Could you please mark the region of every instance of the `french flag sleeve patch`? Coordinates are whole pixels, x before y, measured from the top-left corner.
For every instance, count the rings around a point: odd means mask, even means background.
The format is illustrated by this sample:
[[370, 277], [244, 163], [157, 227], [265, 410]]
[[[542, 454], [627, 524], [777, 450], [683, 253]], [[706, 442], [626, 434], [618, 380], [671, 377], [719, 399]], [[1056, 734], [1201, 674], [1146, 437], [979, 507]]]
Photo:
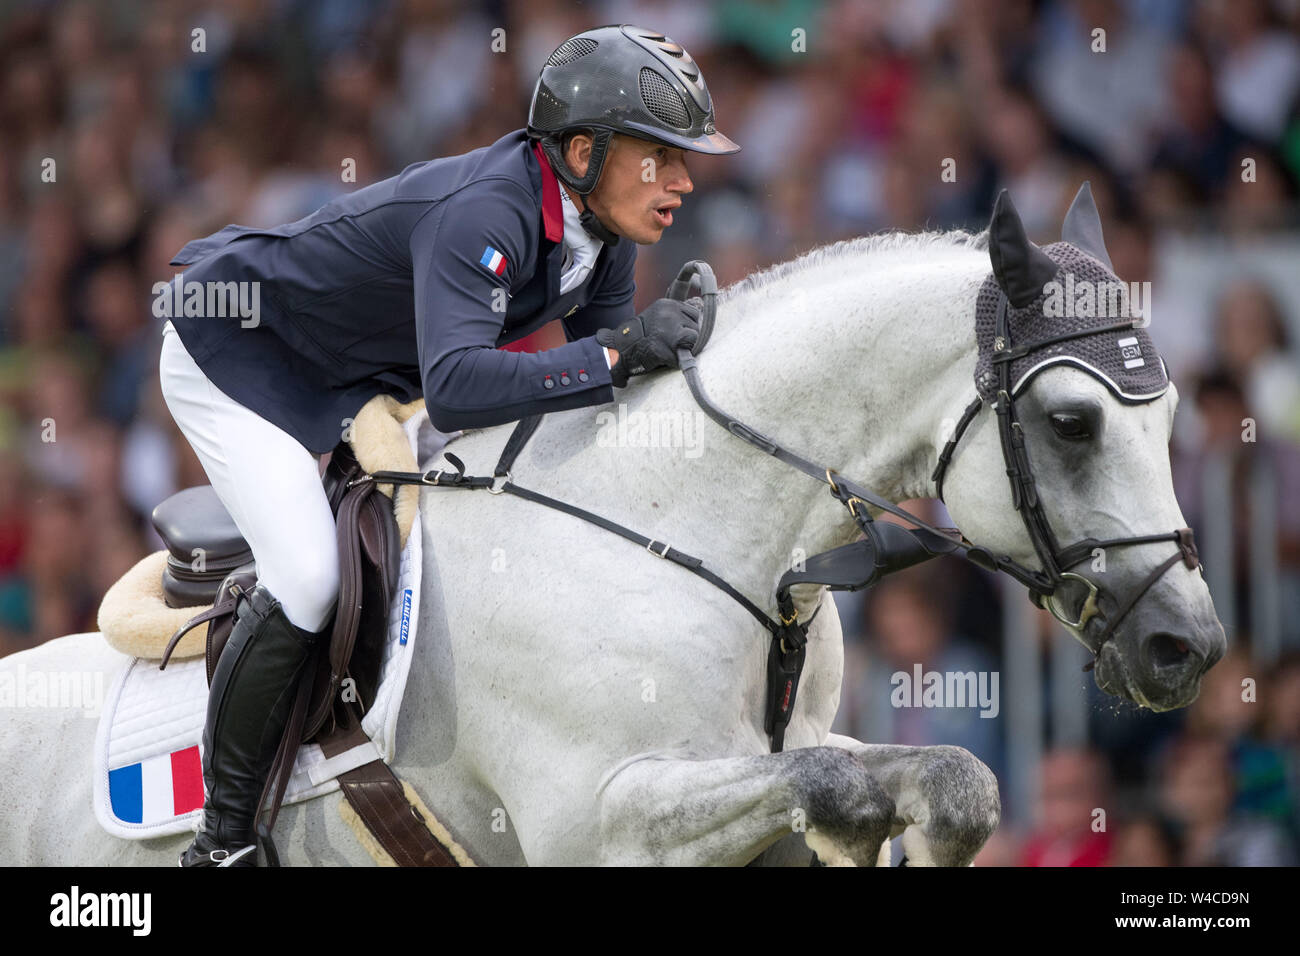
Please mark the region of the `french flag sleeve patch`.
[[123, 822], [145, 824], [160, 822], [202, 807], [204, 798], [201, 762], [198, 745], [171, 753], [159, 755], [138, 763], [109, 771], [110, 800], [113, 812]]
[[484, 266], [496, 275], [502, 276], [506, 270], [507, 266], [507, 259], [502, 253], [490, 246], [487, 246], [480, 260], [480, 264]]

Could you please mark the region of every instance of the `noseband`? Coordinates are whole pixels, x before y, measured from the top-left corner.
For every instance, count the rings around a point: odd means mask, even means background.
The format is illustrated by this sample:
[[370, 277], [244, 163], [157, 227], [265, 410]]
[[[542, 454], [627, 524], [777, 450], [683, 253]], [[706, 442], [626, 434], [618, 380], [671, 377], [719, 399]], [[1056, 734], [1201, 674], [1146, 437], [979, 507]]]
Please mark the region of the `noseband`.
[[[1010, 381], [1011, 363], [1039, 350], [1070, 339], [1126, 330], [1135, 327], [1131, 320], [1073, 331], [1014, 347], [1010, 337], [1007, 297], [999, 292], [992, 361], [997, 378], [996, 412], [1003, 456], [1012, 491], [1013, 504], [1020, 515], [1042, 565], [1042, 571], [1030, 569], [1008, 557], [976, 545], [967, 547], [966, 556], [980, 567], [1009, 574], [1028, 588], [1032, 602], [1047, 609], [1078, 638], [1095, 657], [1084, 669], [1090, 670], [1119, 623], [1163, 574], [1181, 559], [1191, 571], [1199, 567], [1199, 558], [1190, 527], [1168, 533], [1101, 540], [1088, 537], [1064, 548], [1059, 545], [1043, 510], [1027, 454], [1022, 426], [1016, 412]], [[1146, 544], [1173, 540], [1179, 549], [1165, 561], [1153, 568], [1132, 594], [1118, 605], [1113, 614], [1104, 614], [1107, 621], [1091, 645], [1082, 634], [1088, 622], [1100, 612], [1098, 585], [1082, 575], [1068, 570], [1088, 558], [1097, 549]], [[932, 476], [941, 501], [944, 475], [956, 446], [983, 403], [979, 396], [966, 409], [942, 451]], [[1056, 593], [1070, 581], [1081, 583], [1088, 591], [1076, 618], [1071, 620]]]

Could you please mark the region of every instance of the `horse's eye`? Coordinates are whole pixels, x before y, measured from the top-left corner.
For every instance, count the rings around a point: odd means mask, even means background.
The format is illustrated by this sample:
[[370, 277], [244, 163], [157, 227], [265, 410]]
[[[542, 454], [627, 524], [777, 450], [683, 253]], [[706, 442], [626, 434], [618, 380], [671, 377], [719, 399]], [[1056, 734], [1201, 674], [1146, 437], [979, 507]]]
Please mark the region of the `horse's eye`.
[[1078, 415], [1063, 413], [1055, 413], [1050, 416], [1052, 426], [1057, 435], [1064, 439], [1075, 440], [1083, 440], [1091, 437], [1092, 433], [1085, 419]]

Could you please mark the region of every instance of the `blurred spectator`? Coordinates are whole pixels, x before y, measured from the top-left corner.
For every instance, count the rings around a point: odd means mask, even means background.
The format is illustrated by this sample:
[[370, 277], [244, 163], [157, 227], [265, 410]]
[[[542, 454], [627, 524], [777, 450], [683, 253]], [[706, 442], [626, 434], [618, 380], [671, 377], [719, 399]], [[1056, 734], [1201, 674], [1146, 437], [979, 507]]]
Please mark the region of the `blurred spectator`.
[[1006, 826], [996, 830], [977, 855], [972, 865], [979, 867], [1006, 867], [1018, 865], [1019, 841]]
[[1163, 799], [1165, 810], [1180, 823], [1184, 831], [1184, 854], [1179, 863], [1190, 866], [1276, 866], [1295, 865], [1297, 861], [1292, 843], [1284, 830], [1268, 820], [1233, 812], [1233, 778], [1228, 746], [1220, 740], [1206, 737], [1189, 737], [1176, 744], [1167, 757], [1163, 774]]
[[1060, 198], [1071, 186], [1063, 156], [1052, 148], [1051, 131], [1038, 104], [1023, 91], [1006, 89], [991, 98], [983, 127], [985, 149], [993, 156], [999, 170], [999, 187], [1010, 191], [1027, 233], [1036, 241], [1050, 241], [1058, 238], [1061, 222], [1057, 212]]
[[1300, 833], [1300, 781], [1293, 774], [1296, 752], [1282, 739], [1266, 731], [1270, 715], [1289, 706], [1281, 699], [1288, 683], [1284, 670], [1269, 672], [1255, 666], [1243, 648], [1236, 647], [1204, 677], [1201, 695], [1189, 710], [1188, 734], [1222, 741], [1228, 748], [1233, 767], [1233, 810], [1274, 821], [1290, 834]]
[[1161, 133], [1152, 162], [1153, 167], [1174, 170], [1196, 189], [1196, 194], [1204, 199], [1218, 196], [1228, 178], [1238, 172], [1230, 166], [1234, 153], [1245, 141], [1244, 135], [1224, 119], [1217, 107], [1213, 87], [1213, 72], [1205, 52], [1193, 43], [1183, 43], [1173, 51], [1170, 61], [1169, 86], [1172, 99], [1170, 110], [1158, 119]]
[[1154, 811], [1124, 819], [1117, 830], [1112, 853], [1106, 865], [1125, 867], [1176, 867], [1184, 853], [1178, 825], [1163, 814]]
[[1022, 866], [1103, 866], [1109, 861], [1113, 841], [1108, 817], [1116, 811], [1110, 799], [1109, 774], [1104, 760], [1096, 752], [1084, 750], [1056, 750], [1045, 755], [1040, 768], [1040, 793], [1038, 819], [1034, 829], [1023, 846], [1019, 862]]
[[1058, 29], [1047, 34], [1035, 64], [1035, 88], [1055, 123], [1076, 140], [1089, 145], [1112, 168], [1124, 174], [1135, 173], [1150, 155], [1149, 132], [1168, 107], [1164, 81], [1169, 53], [1168, 38], [1138, 21], [1128, 5], [1111, 0], [1074, 0], [1055, 9], [1064, 21]]
[[[1300, 785], [1300, 777], [1295, 772], [1298, 768], [1295, 762], [1300, 759], [1300, 652], [1293, 652], [1285, 657], [1274, 669], [1267, 683], [1268, 693], [1265, 703], [1266, 711], [1264, 730], [1266, 739], [1285, 749], [1291, 762], [1291, 771], [1288, 775], [1288, 779]], [[1293, 809], [1300, 815], [1300, 804]]]
[[[1251, 415], [1241, 384], [1229, 371], [1219, 369], [1202, 374], [1194, 394], [1201, 430], [1201, 444], [1193, 448], [1175, 447], [1173, 453], [1175, 491], [1183, 511], [1205, 546], [1224, 547], [1231, 556], [1238, 624], [1249, 632], [1251, 625], [1249, 598], [1252, 586], [1248, 534], [1255, 508], [1268, 507], [1276, 529], [1281, 598], [1286, 608], [1300, 608], [1300, 445], [1271, 438], [1262, 428], [1252, 436]], [[1282, 614], [1280, 640], [1284, 646], [1300, 646], [1300, 623], [1293, 614]], [[1267, 471], [1273, 490], [1272, 502], [1261, 500], [1252, 491], [1260, 471]], [[1217, 532], [1222, 536], [1224, 528], [1236, 529], [1226, 543], [1200, 533], [1213, 515]], [[1256, 346], [1235, 342], [1227, 351], [1231, 354], [1259, 354]], [[1218, 494], [1228, 494], [1228, 501], [1218, 501]]]
[[[849, 676], [838, 723], [850, 735], [864, 741], [921, 746], [943, 743], [965, 747], [998, 774], [1003, 770], [1002, 717], [1002, 687], [996, 659], [964, 636], [955, 632], [946, 603], [937, 600], [939, 573], [924, 565], [889, 576], [873, 588], [867, 607], [867, 655], [860, 674]], [[991, 696], [991, 705], [981, 707], [977, 701], [966, 700], [964, 705], [941, 696], [927, 706], [914, 677], [918, 671], [924, 676], [936, 672], [946, 684], [952, 676], [973, 674]]]
[[1228, 285], [1220, 295], [1215, 312], [1214, 327], [1214, 346], [1221, 363], [1244, 387], [1246, 403], [1257, 418], [1261, 432], [1300, 443], [1300, 358], [1290, 347], [1290, 337], [1281, 305], [1266, 283], [1246, 277]]
[[1198, 7], [1202, 35], [1216, 60], [1217, 72], [1216, 85], [1220, 106], [1228, 118], [1246, 132], [1271, 143], [1278, 141], [1300, 85], [1300, 43], [1277, 24], [1271, 4], [1264, 0], [1205, 0]]
[[1260, 230], [1278, 230], [1294, 219], [1295, 187], [1273, 152], [1241, 145], [1229, 160], [1230, 175], [1224, 192], [1223, 213], [1224, 227], [1233, 233], [1248, 236]]
[[110, 260], [88, 277], [84, 295], [84, 312], [95, 338], [107, 354], [103, 355], [97, 404], [103, 416], [120, 427], [126, 427], [137, 414], [139, 393], [146, 377], [154, 367], [148, 313], [141, 309], [141, 297], [135, 272], [128, 260]]

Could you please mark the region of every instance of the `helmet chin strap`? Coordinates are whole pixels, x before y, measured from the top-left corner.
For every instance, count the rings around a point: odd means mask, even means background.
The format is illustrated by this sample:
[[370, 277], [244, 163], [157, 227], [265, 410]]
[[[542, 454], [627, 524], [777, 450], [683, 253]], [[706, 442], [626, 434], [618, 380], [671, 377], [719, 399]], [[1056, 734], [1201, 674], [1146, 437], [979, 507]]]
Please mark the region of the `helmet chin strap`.
[[594, 190], [603, 170], [605, 159], [613, 134], [607, 130], [597, 130], [594, 135], [592, 148], [588, 163], [588, 168], [582, 177], [575, 176], [570, 169], [564, 155], [563, 140], [560, 136], [548, 135], [541, 139], [542, 148], [550, 160], [552, 168], [558, 177], [578, 195], [581, 208], [579, 220], [589, 235], [610, 246], [618, 245], [620, 237], [601, 223], [592, 210], [588, 207], [586, 197]]
[[619, 241], [620, 237], [604, 226], [599, 220], [593, 211], [588, 207], [585, 194], [578, 194], [582, 209], [579, 220], [586, 231], [593, 237], [610, 246], [616, 245]]

